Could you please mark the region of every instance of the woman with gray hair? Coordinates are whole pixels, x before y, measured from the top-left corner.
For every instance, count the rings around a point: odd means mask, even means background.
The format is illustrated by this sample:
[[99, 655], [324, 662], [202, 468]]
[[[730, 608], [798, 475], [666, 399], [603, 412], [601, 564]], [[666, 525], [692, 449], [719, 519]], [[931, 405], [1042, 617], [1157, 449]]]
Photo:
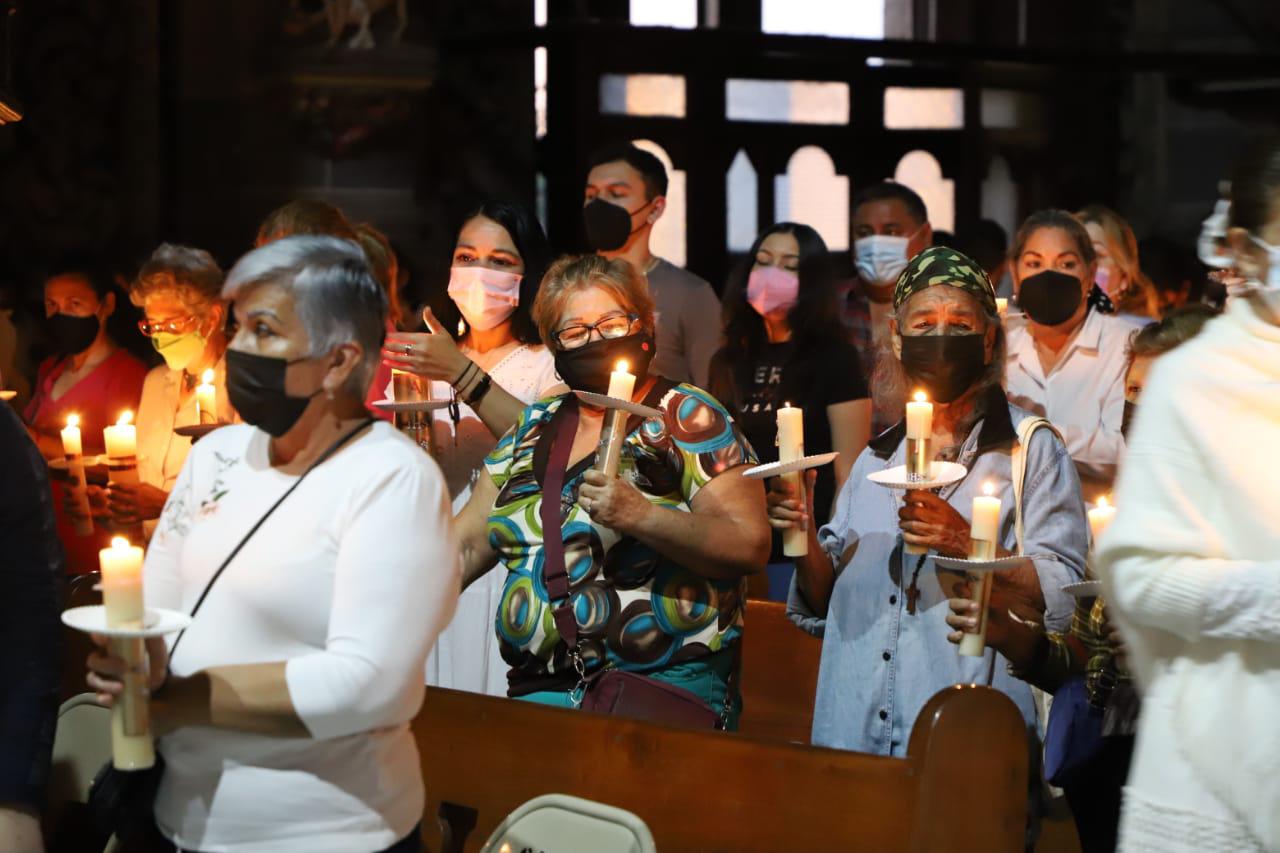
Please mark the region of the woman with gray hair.
[[[809, 555], [797, 559], [789, 610], [795, 622], [824, 639], [811, 735], [813, 744], [893, 756], [905, 755], [914, 719], [934, 693], [957, 683], [985, 682], [1011, 696], [1030, 728], [1036, 721], [1029, 685], [1009, 674], [1002, 658], [988, 648], [980, 657], [959, 656], [949, 643], [948, 602], [965, 577], [935, 565], [933, 556], [969, 557], [972, 498], [989, 485], [1002, 500], [996, 553], [1004, 557], [1017, 552], [1011, 450], [1017, 438], [1016, 427], [1028, 414], [1009, 405], [999, 384], [1004, 366], [1004, 341], [992, 286], [979, 265], [954, 249], [936, 246], [917, 255], [900, 275], [894, 293], [891, 326], [892, 357], [882, 358], [877, 375], [904, 400], [908, 389], [923, 388], [934, 403], [931, 440], [937, 458], [964, 464], [968, 476], [936, 491], [912, 490], [901, 496], [867, 480], [869, 474], [905, 464], [906, 426], [903, 421], [868, 444], [838, 496], [833, 519], [819, 530], [812, 524], [814, 505], [800, 506], [788, 484], [776, 479], [769, 494], [770, 520], [778, 528], [802, 527], [809, 531]], [[1083, 577], [1089, 534], [1077, 474], [1065, 446], [1053, 431], [1041, 429], [1027, 441], [1023, 503], [1025, 566], [1001, 574], [1009, 589], [1057, 631], [1066, 627], [1073, 605], [1061, 586]], [[923, 554], [907, 554], [904, 545], [916, 546]]]
[[[460, 565], [451, 527], [447, 487], [436, 464], [390, 425], [369, 418], [362, 405], [383, 339], [387, 297], [370, 275], [359, 246], [338, 238], [311, 236], [281, 239], [248, 254], [230, 271], [222, 295], [232, 303], [238, 328], [227, 352], [227, 392], [246, 423], [217, 430], [194, 446], [166, 505], [145, 561], [146, 604], [194, 613], [193, 624], [171, 644], [151, 643], [152, 726], [166, 764], [153, 810], [159, 831], [178, 848], [235, 851], [417, 850], [424, 797], [419, 761], [408, 725], [422, 703], [424, 657], [452, 613], [460, 582]], [[119, 693], [122, 662], [101, 652], [90, 659], [89, 683], [107, 702]]]
[[[201, 249], [165, 243], [158, 247], [141, 267], [129, 290], [130, 300], [144, 311], [144, 319], [137, 324], [166, 362], [147, 373], [137, 413], [139, 483], [116, 484], [106, 490], [90, 486], [90, 502], [97, 504], [102, 493], [112, 520], [122, 528], [140, 523], [149, 537], [190, 450], [192, 439], [174, 430], [203, 423], [229, 423], [236, 418], [225, 392], [226, 304], [221, 297], [224, 273], [209, 253]], [[206, 394], [202, 412], [196, 389], [206, 375], [214, 389], [212, 411]]]

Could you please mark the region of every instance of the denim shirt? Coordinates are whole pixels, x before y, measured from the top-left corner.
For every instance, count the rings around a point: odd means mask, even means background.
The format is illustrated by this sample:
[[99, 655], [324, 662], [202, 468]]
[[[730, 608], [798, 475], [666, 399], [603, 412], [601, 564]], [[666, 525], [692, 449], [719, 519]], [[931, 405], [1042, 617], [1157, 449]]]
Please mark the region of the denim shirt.
[[[818, 539], [835, 566], [836, 578], [826, 618], [813, 613], [793, 580], [788, 609], [794, 622], [824, 639], [811, 734], [813, 744], [891, 756], [904, 756], [915, 717], [934, 694], [956, 683], [988, 683], [1013, 699], [1030, 728], [1036, 721], [1030, 686], [1008, 673], [1007, 661], [988, 647], [983, 657], [962, 657], [947, 639], [947, 601], [961, 575], [935, 566], [932, 551], [920, 565], [916, 613], [907, 612], [907, 591], [920, 556], [904, 554], [898, 518], [904, 495], [866, 480], [869, 473], [904, 464], [904, 431], [901, 424], [876, 440], [861, 454], [841, 492], [831, 522], [820, 530]], [[1036, 430], [1029, 443], [1023, 495], [1025, 554], [1033, 560], [1046, 603], [1045, 621], [1050, 630], [1066, 630], [1075, 603], [1060, 587], [1083, 578], [1090, 539], [1078, 475], [1065, 446], [1049, 429]], [[974, 496], [990, 481], [1002, 503], [999, 525], [1001, 546], [1017, 552], [1011, 458], [1015, 425], [1029, 414], [1006, 404], [1001, 396], [962, 444], [958, 460], [970, 473], [938, 494], [969, 520]]]

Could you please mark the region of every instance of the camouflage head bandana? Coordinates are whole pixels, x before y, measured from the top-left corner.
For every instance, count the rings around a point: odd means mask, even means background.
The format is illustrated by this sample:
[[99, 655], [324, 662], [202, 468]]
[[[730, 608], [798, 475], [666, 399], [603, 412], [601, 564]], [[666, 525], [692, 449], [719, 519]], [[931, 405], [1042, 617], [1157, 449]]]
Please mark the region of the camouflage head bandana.
[[945, 246], [934, 246], [920, 253], [911, 260], [898, 278], [894, 291], [893, 304], [895, 310], [916, 293], [937, 285], [945, 285], [959, 288], [973, 295], [981, 304], [988, 315], [997, 315], [995, 291], [983, 268], [977, 263], [959, 251]]

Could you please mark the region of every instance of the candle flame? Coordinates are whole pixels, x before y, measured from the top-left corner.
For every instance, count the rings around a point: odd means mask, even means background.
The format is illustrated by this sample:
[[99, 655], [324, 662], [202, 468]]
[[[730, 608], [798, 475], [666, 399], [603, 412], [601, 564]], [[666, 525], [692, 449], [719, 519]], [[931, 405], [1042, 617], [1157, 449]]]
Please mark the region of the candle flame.
[[212, 384], [214, 380], [215, 374], [214, 370], [210, 368], [205, 370], [202, 375], [201, 380], [202, 384]]
[[133, 422], [134, 415], [131, 410], [125, 410], [120, 416], [117, 421], [117, 426], [127, 425]]
[[993, 483], [988, 481], [983, 484], [983, 491], [984, 495], [989, 496], [994, 495], [995, 487]]
[[466, 327], [465, 320], [460, 318], [458, 322], [457, 329], [457, 333], [458, 337], [464, 336], [466, 332]]
[[78, 427], [80, 422], [79, 416], [75, 414], [72, 414], [67, 417], [66, 423], [68, 428]]
[[918, 389], [913, 396], [914, 401], [921, 403], [926, 402], [928, 398], [924, 391]]
[[1108, 499], [1105, 495], [1099, 497], [1096, 504], [1097, 509], [1098, 508], [1104, 509], [1110, 506]]
[[615, 365], [615, 372], [624, 373], [628, 372], [629, 364], [627, 360], [623, 359], [618, 361]]
[[130, 542], [125, 536], [114, 536], [111, 541], [111, 545], [113, 549], [125, 549], [130, 547]]

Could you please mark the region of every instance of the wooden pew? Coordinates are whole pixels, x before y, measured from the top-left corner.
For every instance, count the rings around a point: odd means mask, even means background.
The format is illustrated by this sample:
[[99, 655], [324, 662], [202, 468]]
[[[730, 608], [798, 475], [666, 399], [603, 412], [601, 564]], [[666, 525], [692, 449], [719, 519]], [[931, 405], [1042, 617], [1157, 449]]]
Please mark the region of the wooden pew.
[[431, 851], [475, 851], [510, 811], [537, 795], [563, 792], [630, 810], [647, 822], [661, 851], [778, 851], [833, 850], [994, 852], [1023, 850], [1028, 766], [1026, 731], [1017, 709], [1004, 695], [983, 686], [953, 687], [933, 697], [917, 719], [905, 759], [892, 759], [717, 732], [690, 731], [442, 689], [431, 689], [413, 727], [428, 788], [423, 837]]
[[810, 739], [822, 641], [795, 626], [786, 616], [784, 603], [748, 599], [745, 619], [749, 630], [744, 633], [740, 682], [744, 703], [738, 731], [752, 736], [807, 744]]

